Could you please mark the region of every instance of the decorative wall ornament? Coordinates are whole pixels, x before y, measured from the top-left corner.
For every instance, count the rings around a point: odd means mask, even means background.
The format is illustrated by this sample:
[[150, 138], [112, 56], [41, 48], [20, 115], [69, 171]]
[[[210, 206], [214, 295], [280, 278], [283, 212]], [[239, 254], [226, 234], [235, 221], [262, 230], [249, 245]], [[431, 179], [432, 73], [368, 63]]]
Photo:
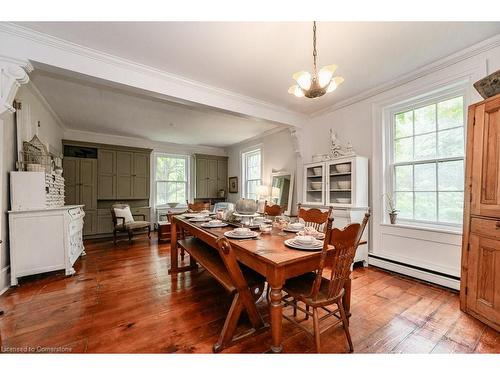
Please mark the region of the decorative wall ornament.
[[290, 134], [292, 141], [294, 151], [297, 156], [298, 157], [302, 157], [302, 153], [301, 151], [302, 147], [301, 140], [302, 142], [301, 134], [300, 130], [295, 128], [294, 129], [290, 129]]
[[18, 89], [22, 84], [28, 83], [29, 79], [28, 73], [34, 69], [29, 62], [20, 62], [0, 56], [0, 115], [7, 111], [14, 113], [15, 109], [12, 105], [13, 102]]
[[350, 142], [348, 142], [346, 146], [342, 144], [337, 136], [336, 132], [331, 129], [330, 130], [330, 158], [336, 158], [346, 156], [351, 156], [355, 155], [355, 153], [352, 146]]

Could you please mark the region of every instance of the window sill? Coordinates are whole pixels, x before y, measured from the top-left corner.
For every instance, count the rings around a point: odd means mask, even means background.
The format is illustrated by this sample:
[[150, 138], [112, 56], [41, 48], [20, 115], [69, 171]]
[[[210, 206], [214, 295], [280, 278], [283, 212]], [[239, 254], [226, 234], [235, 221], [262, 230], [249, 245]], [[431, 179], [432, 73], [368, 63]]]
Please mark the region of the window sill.
[[451, 234], [458, 235], [463, 235], [463, 227], [437, 226], [412, 223], [399, 223], [395, 224], [385, 223], [380, 223], [381, 226], [388, 227], [394, 227], [404, 229], [427, 231], [439, 233]]

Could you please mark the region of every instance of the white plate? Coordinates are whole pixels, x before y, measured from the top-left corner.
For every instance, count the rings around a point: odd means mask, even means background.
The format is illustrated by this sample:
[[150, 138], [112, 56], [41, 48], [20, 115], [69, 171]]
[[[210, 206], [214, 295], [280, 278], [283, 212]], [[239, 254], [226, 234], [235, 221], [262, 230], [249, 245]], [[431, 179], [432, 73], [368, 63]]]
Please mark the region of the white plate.
[[206, 222], [201, 224], [202, 227], [213, 228], [224, 227], [228, 226], [228, 224], [223, 222], [222, 223], [212, 224], [208, 223], [210, 222]]
[[[318, 234], [314, 235], [309, 235], [313, 237], [314, 237], [318, 240], [323, 240], [325, 238], [325, 234], [320, 232]], [[300, 235], [306, 235], [305, 232], [304, 234], [302, 229], [301, 231], [297, 232], [299, 236]]]
[[205, 216], [203, 217], [207, 217], [208, 215], [197, 213], [186, 213], [181, 216], [184, 216], [186, 218], [191, 218]]
[[224, 236], [235, 239], [241, 239], [254, 238], [258, 236], [259, 236], [259, 234], [258, 232], [250, 231], [250, 233], [241, 235], [236, 234], [232, 231], [228, 231], [224, 233]]
[[195, 217], [188, 220], [191, 222], [205, 222], [211, 220], [209, 217]]
[[283, 229], [285, 232], [289, 232], [296, 233], [303, 230], [303, 228], [299, 229], [289, 228], [291, 227], [287, 227]]
[[298, 243], [293, 239], [288, 239], [284, 241], [285, 245], [289, 246], [289, 247], [301, 250], [312, 250], [316, 251], [317, 250], [321, 250], [323, 246], [323, 242], [318, 240], [315, 241], [313, 245], [303, 245]]

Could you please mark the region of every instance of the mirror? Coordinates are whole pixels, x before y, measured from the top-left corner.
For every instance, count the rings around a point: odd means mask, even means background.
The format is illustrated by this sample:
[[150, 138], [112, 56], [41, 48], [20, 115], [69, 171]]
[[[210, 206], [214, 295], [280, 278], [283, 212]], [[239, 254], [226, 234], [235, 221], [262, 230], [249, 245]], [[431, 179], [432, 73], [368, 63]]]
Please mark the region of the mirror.
[[288, 215], [291, 213], [291, 208], [293, 196], [293, 190], [294, 176], [293, 172], [283, 171], [278, 172], [273, 172], [271, 175], [271, 193], [270, 201], [273, 204], [277, 204], [284, 208], [284, 213]]

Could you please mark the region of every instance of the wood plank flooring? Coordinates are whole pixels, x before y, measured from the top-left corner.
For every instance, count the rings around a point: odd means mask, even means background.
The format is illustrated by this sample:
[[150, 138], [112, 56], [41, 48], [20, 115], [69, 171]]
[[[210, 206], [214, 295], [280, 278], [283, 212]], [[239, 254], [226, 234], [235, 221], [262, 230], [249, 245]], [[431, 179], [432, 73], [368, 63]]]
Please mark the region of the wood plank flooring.
[[[172, 278], [166, 273], [169, 266], [169, 246], [137, 237], [131, 245], [122, 240], [115, 248], [111, 241], [95, 241], [86, 243], [87, 256], [76, 262], [76, 276], [66, 278], [61, 272], [21, 279], [20, 287], [12, 288], [0, 297], [0, 307], [5, 313], [0, 318], [0, 329], [3, 351], [13, 348], [33, 351], [109, 353], [210, 353], [225, 318], [231, 300], [220, 286], [202, 269]], [[458, 295], [450, 291], [370, 267], [355, 269], [353, 282], [351, 332], [356, 353], [500, 353], [500, 334], [460, 311]], [[298, 328], [284, 321], [284, 351], [290, 353], [314, 352], [314, 342]], [[225, 353], [266, 353], [270, 346], [270, 332], [268, 331], [228, 348]], [[341, 327], [336, 327], [322, 335], [322, 344], [324, 352], [343, 353], [347, 352], [347, 344]], [[267, 320], [267, 306], [260, 302], [259, 308]]]

